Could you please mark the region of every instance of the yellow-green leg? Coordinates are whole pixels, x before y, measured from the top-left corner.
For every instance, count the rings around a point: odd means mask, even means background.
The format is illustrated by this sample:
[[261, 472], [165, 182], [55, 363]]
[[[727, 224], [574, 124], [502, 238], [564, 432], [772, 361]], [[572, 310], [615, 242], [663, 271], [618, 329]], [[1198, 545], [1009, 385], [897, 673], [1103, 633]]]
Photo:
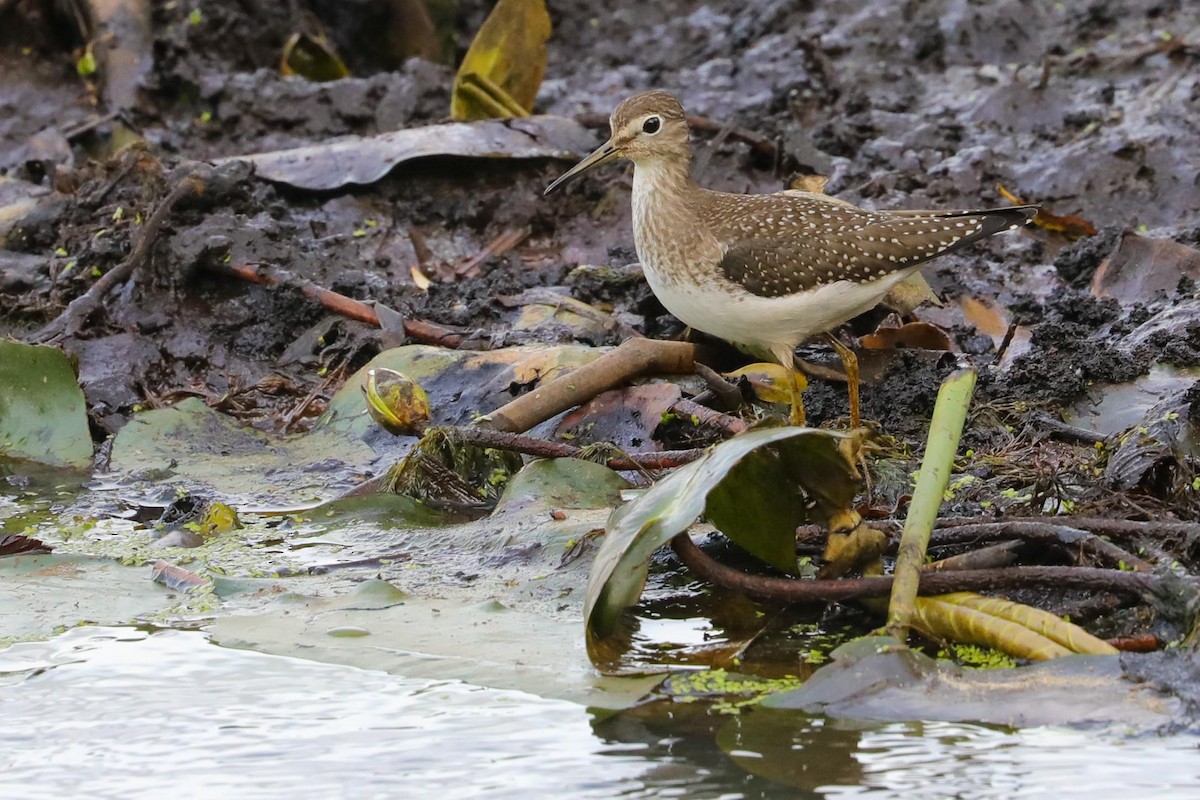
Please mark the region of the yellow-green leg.
[[859, 380], [859, 366], [855, 353], [831, 333], [827, 333], [826, 338], [842, 360], [847, 378], [849, 397], [850, 423], [852, 429], [858, 428], [861, 422], [860, 413]]

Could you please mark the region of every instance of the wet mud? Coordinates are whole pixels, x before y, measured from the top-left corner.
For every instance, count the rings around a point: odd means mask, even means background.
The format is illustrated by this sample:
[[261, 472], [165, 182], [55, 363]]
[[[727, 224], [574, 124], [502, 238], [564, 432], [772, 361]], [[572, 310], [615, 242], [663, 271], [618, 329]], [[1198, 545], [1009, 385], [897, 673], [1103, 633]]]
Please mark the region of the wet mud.
[[[1074, 407], [1101, 402], [1107, 387], [1144, 379], [1157, 364], [1183, 370], [1200, 364], [1200, 315], [1183, 313], [1143, 336], [1140, 327], [1195, 300], [1195, 284], [1180, 258], [1126, 252], [1124, 259], [1158, 276], [1156, 291], [1105, 282], [1104, 269], [1134, 237], [1194, 248], [1200, 243], [1199, 9], [1181, 0], [1108, 0], [1062, 5], [946, 0], [931, 2], [715, 3], [551, 4], [554, 33], [536, 111], [579, 118], [594, 128], [625, 94], [651, 87], [667, 88], [715, 128], [694, 132], [697, 179], [707, 187], [773, 192], [804, 173], [829, 176], [826, 192], [877, 209], [1004, 206], [999, 189], [1093, 224], [1099, 233], [1077, 239], [1043, 227], [996, 238], [931, 264], [925, 273], [946, 306], [914, 312], [949, 331], [956, 354], [898, 351], [880, 355], [863, 392], [863, 409], [902, 453], [919, 452], [940, 380], [968, 356], [981, 370], [978, 407], [967, 436], [980, 460], [1015, 459], [1008, 484], [989, 478], [962, 493], [962, 509], [980, 512], [990, 494], [1037, 484], [1037, 463], [1065, 447], [1033, 415], [1070, 418]], [[303, 430], [344, 377], [394, 341], [362, 322], [338, 318], [295, 289], [252, 285], [220, 273], [221, 263], [263, 264], [349, 296], [461, 332], [477, 346], [537, 343], [616, 344], [629, 329], [659, 338], [685, 334], [640, 280], [632, 245], [628, 168], [592, 172], [567, 192], [546, 200], [540, 190], [567, 165], [554, 160], [431, 158], [405, 163], [374, 184], [316, 193], [267, 182], [227, 164], [220, 186], [173, 210], [143, 268], [62, 344], [77, 358], [96, 437], [112, 434], [136, 411], [195, 395], [260, 428]], [[447, 64], [397, 57], [371, 4], [304, 3], [353, 76], [327, 84], [279, 74], [282, 43], [306, 23], [287, 5], [218, 3], [155, 5], [133, 106], [109, 116], [112, 87], [75, 70], [84, 40], [37, 3], [8, 4], [0, 52], [0, 173], [29, 206], [0, 227], [0, 334], [28, 338], [130, 253], [178, 165], [435, 123], [447, 116], [453, 72]], [[1141, 494], [1126, 506], [1103, 481], [1104, 454], [1074, 443], [1071, 503], [1123, 513], [1156, 508], [1194, 519], [1197, 493]], [[621, 324], [602, 327], [529, 320], [528, 291], [547, 290], [590, 304]], [[845, 384], [814, 379], [806, 400], [813, 425], [845, 423]], [[462, 3], [449, 31], [460, 56], [489, 7], [487, 2]], [[997, 309], [999, 330], [990, 330], [964, 310], [975, 299]], [[720, 366], [737, 366], [745, 357], [713, 345]], [[516, 244], [491, 255], [488, 245], [516, 232]], [[828, 349], [814, 345], [802, 353], [828, 362]], [[881, 314], [852, 328], [867, 333]]]

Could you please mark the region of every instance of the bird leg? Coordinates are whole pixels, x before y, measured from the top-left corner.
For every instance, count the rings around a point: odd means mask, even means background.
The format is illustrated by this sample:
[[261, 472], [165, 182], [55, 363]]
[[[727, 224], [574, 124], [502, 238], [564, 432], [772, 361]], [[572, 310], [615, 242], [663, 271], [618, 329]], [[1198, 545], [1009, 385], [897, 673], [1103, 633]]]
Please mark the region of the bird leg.
[[852, 430], [860, 427], [859, 368], [858, 361], [855, 353], [832, 333], [825, 333], [827, 340], [842, 360], [847, 379], [849, 397], [850, 423]]

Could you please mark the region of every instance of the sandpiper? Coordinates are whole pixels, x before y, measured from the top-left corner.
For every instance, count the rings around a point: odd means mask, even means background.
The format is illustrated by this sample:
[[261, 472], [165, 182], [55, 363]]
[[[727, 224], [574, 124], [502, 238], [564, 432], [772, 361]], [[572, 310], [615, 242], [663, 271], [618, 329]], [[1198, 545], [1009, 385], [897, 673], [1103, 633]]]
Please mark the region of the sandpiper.
[[802, 342], [824, 332], [845, 363], [850, 390], [851, 426], [859, 426], [858, 371], [854, 353], [828, 332], [878, 304], [893, 287], [914, 275], [922, 262], [959, 249], [988, 236], [1025, 225], [1037, 212], [1035, 205], [970, 211], [869, 211], [821, 194], [796, 191], [749, 195], [712, 191], [699, 186], [692, 180], [688, 122], [680, 101], [664, 91], [634, 94], [619, 104], [610, 117], [610, 139], [546, 188], [546, 195], [587, 169], [621, 156], [634, 162], [632, 205], [636, 250], [649, 285], [665, 308], [687, 325], [752, 350], [768, 353], [793, 374], [791, 422], [805, 424], [801, 393], [795, 374], [794, 349]]

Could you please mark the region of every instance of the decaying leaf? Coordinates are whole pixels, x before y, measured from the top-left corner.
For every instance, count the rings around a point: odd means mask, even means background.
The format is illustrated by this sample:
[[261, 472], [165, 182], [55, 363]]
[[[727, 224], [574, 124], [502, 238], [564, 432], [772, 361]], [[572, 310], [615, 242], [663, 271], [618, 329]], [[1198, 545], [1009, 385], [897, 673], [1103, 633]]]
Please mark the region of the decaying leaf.
[[653, 436], [664, 416], [682, 396], [680, 388], [674, 384], [665, 382], [626, 387], [605, 392], [567, 414], [555, 428], [555, 438], [565, 438], [573, 444], [581, 446], [598, 442], [609, 442], [629, 451], [657, 450], [661, 447]]
[[920, 272], [916, 272], [893, 287], [881, 301], [882, 305], [895, 311], [902, 316], [908, 315], [919, 306], [928, 304], [939, 307], [943, 306], [942, 300], [933, 290]]
[[758, 362], [725, 374], [727, 377], [735, 379], [745, 378], [750, 384], [759, 400], [764, 402], [786, 404], [792, 401], [792, 375], [794, 374], [800, 390], [807, 388], [807, 380], [802, 373], [789, 371], [780, 364], [771, 362]]
[[349, 70], [324, 38], [312, 36], [306, 33], [295, 33], [285, 42], [280, 67], [281, 73], [286, 76], [299, 76], [313, 82], [323, 82], [336, 80], [350, 76]]
[[646, 580], [650, 555], [677, 534], [685, 531], [703, 514], [727, 536], [754, 555], [784, 571], [795, 572], [795, 528], [810, 518], [824, 523], [831, 515], [849, 508], [859, 485], [854, 462], [859, 441], [853, 434], [791, 427], [752, 430], [717, 446], [704, 457], [680, 469], [613, 514], [589, 578], [585, 609], [589, 654], [601, 669], [609, 668], [612, 635], [619, 629], [623, 611], [636, 603]]
[[917, 321], [897, 327], [881, 327], [874, 332], [860, 338], [860, 342], [863, 348], [883, 350], [907, 348], [946, 351], [952, 350], [952, 343], [947, 333], [939, 327], [930, 323]]
[[[1009, 621], [1056, 643], [1072, 653], [1085, 654], [1114, 654], [1118, 651], [1106, 642], [1094, 636], [1075, 625], [1055, 615], [1037, 608], [999, 598], [986, 597], [968, 592], [959, 592], [934, 597], [930, 599], [978, 611], [999, 619]], [[971, 641], [955, 635], [956, 641]]]
[[451, 117], [456, 120], [471, 120], [528, 116], [532, 108], [545, 71], [547, 56], [546, 44], [551, 32], [551, 22], [543, 0], [499, 0], [480, 29], [465, 56], [455, 80], [451, 105]]
[[[1055, 214], [1043, 207], [1038, 212], [1032, 222], [1039, 227], [1053, 232], [1060, 233], [1067, 238], [1074, 239], [1095, 235], [1098, 231], [1092, 223], [1078, 215], [1070, 215], [1062, 216]], [[1025, 201], [1014, 195], [1003, 186], [998, 184], [996, 189], [1000, 195], [1014, 205], [1028, 205]]]
[[575, 120], [554, 116], [539, 116], [516, 120], [490, 120], [429, 126], [396, 131], [370, 137], [347, 137], [331, 142], [285, 150], [223, 158], [216, 163], [239, 160], [254, 164], [256, 176], [308, 190], [331, 190], [350, 184], [368, 185], [382, 178], [398, 164], [416, 158], [435, 156], [491, 158], [550, 158], [573, 160], [592, 146], [594, 136]]
[[38, 539], [17, 534], [0, 534], [0, 556], [5, 556], [35, 553], [52, 553], [52, 548]]
[[412, 435], [418, 432], [418, 428], [428, 421], [432, 413], [428, 396], [419, 384], [403, 374], [386, 368], [368, 370], [366, 382], [362, 387], [368, 412], [375, 421], [388, 432], [398, 435]]
[[1151, 239], [1126, 230], [1122, 235], [1114, 253], [1102, 262], [1094, 274], [1091, 287], [1092, 294], [1098, 297], [1112, 297], [1124, 303], [1149, 302], [1159, 293], [1174, 294], [1182, 277], [1200, 281], [1200, 251], [1167, 239]]

